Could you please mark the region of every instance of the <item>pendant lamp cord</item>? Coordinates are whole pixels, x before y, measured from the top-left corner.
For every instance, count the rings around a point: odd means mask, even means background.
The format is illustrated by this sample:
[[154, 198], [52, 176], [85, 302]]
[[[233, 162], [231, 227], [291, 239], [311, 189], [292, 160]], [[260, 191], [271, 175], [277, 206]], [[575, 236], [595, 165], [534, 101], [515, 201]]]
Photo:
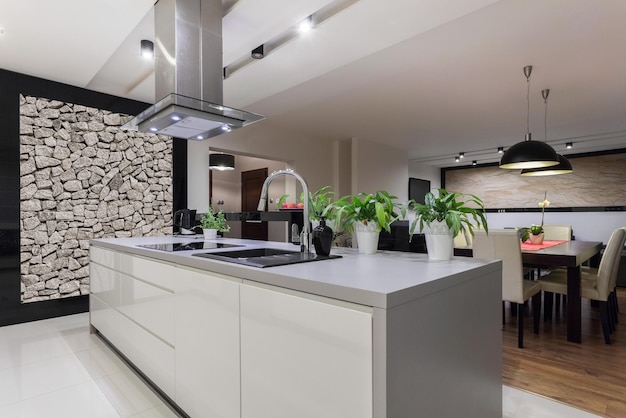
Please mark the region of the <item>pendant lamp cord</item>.
[[528, 65], [530, 66], [525, 66], [523, 69], [524, 74], [527, 80], [527, 125], [526, 140], [530, 140], [531, 136], [530, 135], [530, 122], [529, 124], [530, 116], [530, 78], [532, 71], [533, 66]]
[[530, 132], [529, 124], [530, 112], [530, 75], [528, 75], [527, 78], [527, 134], [531, 133]]
[[545, 89], [541, 91], [542, 96], [544, 100], [545, 107], [544, 122], [544, 142], [548, 143], [547, 142], [547, 124], [548, 104], [548, 98], [550, 91], [549, 89]]

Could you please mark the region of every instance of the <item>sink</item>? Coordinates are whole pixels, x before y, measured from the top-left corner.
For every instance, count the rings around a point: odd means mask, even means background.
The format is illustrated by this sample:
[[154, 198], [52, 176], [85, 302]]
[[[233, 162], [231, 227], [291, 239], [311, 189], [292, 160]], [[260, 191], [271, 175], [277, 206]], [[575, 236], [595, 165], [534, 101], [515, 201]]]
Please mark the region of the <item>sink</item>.
[[313, 253], [302, 253], [298, 251], [293, 251], [271, 248], [253, 248], [251, 249], [239, 250], [219, 251], [207, 253], [196, 253], [192, 256], [202, 257], [261, 268], [286, 265], [308, 262], [325, 260], [337, 258], [341, 258], [341, 256], [334, 255], [324, 256], [319, 256]]

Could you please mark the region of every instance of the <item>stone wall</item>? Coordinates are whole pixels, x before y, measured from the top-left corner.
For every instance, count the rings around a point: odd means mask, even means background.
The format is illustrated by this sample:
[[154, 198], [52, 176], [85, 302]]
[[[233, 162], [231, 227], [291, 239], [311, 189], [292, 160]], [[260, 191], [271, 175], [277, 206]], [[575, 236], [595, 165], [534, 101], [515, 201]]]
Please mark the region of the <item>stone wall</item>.
[[520, 171], [500, 169], [496, 166], [451, 170], [445, 171], [445, 184], [447, 190], [474, 194], [482, 198], [487, 208], [538, 208], [538, 202], [543, 201], [545, 191], [551, 208], [572, 207], [626, 206], [626, 153], [570, 158], [574, 171], [569, 174], [550, 176], [528, 177], [520, 176]]
[[87, 294], [89, 289], [88, 252], [90, 238], [99, 238], [163, 235], [172, 234], [172, 138], [164, 136], [121, 130], [120, 126], [131, 117], [80, 105], [41, 98], [20, 96], [20, 205], [22, 302], [32, 302]]

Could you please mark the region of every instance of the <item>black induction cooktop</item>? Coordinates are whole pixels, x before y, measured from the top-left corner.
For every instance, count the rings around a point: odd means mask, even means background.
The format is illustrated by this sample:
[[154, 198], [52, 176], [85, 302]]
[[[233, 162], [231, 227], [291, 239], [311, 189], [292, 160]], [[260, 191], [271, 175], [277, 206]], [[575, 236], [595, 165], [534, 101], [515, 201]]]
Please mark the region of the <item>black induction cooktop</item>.
[[196, 242], [174, 243], [163, 243], [140, 245], [136, 245], [139, 247], [169, 252], [184, 251], [190, 250], [209, 249], [213, 249], [235, 247], [241, 247], [242, 245], [231, 244], [206, 241], [194, 241]]

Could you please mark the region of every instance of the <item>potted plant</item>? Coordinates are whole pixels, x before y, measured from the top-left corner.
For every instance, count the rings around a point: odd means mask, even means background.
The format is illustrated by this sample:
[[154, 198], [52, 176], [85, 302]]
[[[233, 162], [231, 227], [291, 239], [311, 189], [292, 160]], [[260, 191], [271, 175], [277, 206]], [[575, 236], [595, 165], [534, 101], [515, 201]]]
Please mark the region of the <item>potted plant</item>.
[[530, 240], [532, 244], [542, 244], [544, 239], [544, 215], [545, 207], [550, 206], [550, 201], [547, 200], [547, 190], [544, 194], [544, 200], [539, 202], [538, 204], [541, 208], [541, 225], [532, 224], [531, 227], [527, 227], [519, 228], [521, 231], [521, 240], [523, 241]]
[[333, 204], [335, 225], [340, 225], [345, 231], [349, 232], [356, 231], [358, 244], [359, 252], [364, 253], [375, 253], [377, 250], [379, 233], [383, 228], [390, 233], [390, 224], [400, 217], [396, 212], [397, 209], [402, 209], [402, 214], [406, 213], [406, 204], [403, 206], [393, 201], [398, 197], [390, 195], [387, 191], [378, 191], [374, 194], [359, 193], [353, 196], [344, 196]]
[[214, 212], [213, 208], [209, 206], [208, 210], [203, 215], [200, 220], [201, 226], [202, 227], [205, 239], [213, 239], [217, 238], [217, 232], [227, 232], [230, 230], [230, 226], [226, 222], [224, 213], [221, 210], [217, 213]]
[[416, 217], [410, 227], [410, 238], [419, 222], [419, 230], [425, 233], [426, 242], [429, 259], [436, 260], [449, 260], [453, 253], [453, 238], [462, 230], [465, 225], [469, 233], [473, 235], [473, 227], [481, 227], [488, 231], [487, 221], [484, 215], [484, 205], [481, 199], [474, 195], [454, 192], [449, 192], [440, 187], [437, 197], [429, 191], [425, 196], [425, 204], [420, 204], [413, 201], [408, 201], [414, 208]]
[[[320, 221], [322, 217], [329, 220], [334, 218], [334, 210], [333, 200], [334, 192], [331, 190], [331, 186], [325, 186], [314, 192], [309, 192], [309, 221]], [[277, 202], [277, 207], [281, 209], [302, 209], [304, 205], [304, 191], [300, 195], [300, 201], [296, 204], [292, 202], [290, 203], [286, 202], [290, 195], [286, 194], [282, 195]]]

